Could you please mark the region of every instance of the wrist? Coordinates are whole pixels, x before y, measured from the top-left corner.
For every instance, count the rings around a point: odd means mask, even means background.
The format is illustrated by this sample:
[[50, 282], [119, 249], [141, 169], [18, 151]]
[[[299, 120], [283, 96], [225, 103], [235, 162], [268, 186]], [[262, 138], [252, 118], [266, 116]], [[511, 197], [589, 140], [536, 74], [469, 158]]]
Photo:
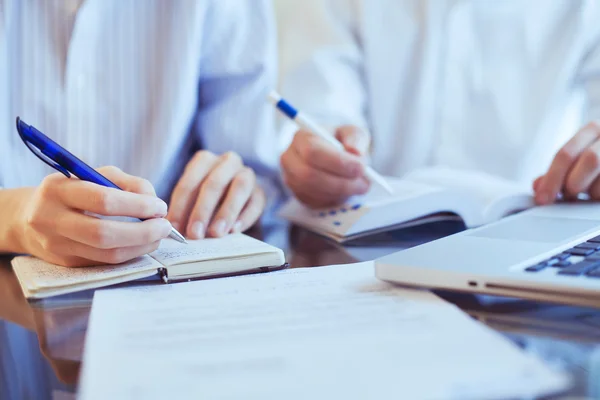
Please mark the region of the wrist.
[[8, 189], [0, 190], [0, 253], [27, 253], [25, 242], [25, 207], [35, 190], [35, 188], [28, 188]]

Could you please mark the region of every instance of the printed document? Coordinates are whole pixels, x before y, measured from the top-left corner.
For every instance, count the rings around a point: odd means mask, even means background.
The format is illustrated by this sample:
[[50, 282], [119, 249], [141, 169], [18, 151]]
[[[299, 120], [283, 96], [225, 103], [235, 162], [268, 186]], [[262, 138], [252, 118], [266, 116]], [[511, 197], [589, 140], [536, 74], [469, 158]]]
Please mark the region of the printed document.
[[387, 397], [413, 399], [470, 399], [534, 397], [565, 389], [570, 381], [566, 376], [545, 366], [541, 361], [523, 352], [511, 342], [429, 292], [401, 288], [378, 281], [374, 276], [372, 262], [317, 268], [296, 269], [266, 274], [215, 280], [98, 291], [95, 296], [84, 354], [80, 396], [83, 400], [134, 398], [152, 399], [179, 398], [242, 399], [366, 399]]

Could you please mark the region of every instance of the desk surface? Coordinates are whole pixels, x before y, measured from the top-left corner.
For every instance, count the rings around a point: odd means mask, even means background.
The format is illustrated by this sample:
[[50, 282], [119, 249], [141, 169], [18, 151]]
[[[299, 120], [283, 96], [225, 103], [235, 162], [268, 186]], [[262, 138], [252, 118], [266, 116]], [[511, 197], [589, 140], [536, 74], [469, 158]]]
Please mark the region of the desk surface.
[[[90, 297], [42, 306], [29, 304], [22, 295], [16, 278], [10, 268], [10, 259], [0, 257], [0, 400], [27, 399], [69, 399], [75, 392], [88, 317], [91, 305]], [[574, 377], [574, 386], [569, 393], [553, 398], [588, 398], [590, 381], [600, 382], [600, 376], [590, 377], [591, 353], [600, 347], [600, 309], [580, 308], [484, 296], [439, 292], [442, 297], [454, 303], [473, 316], [505, 335], [525, 349], [569, 371]], [[287, 259], [293, 267], [309, 267], [369, 260], [460, 230], [456, 224], [445, 224], [380, 235], [357, 246], [343, 247], [296, 227], [291, 228], [284, 224], [256, 230], [253, 235], [285, 250]]]

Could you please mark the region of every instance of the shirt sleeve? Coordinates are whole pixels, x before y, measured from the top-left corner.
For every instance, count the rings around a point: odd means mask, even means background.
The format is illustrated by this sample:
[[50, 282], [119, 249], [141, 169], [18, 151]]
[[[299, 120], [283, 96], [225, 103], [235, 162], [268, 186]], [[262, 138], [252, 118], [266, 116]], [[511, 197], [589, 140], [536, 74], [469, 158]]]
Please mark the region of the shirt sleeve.
[[577, 83], [580, 83], [585, 93], [586, 101], [585, 114], [584, 116], [587, 121], [595, 120], [600, 122], [600, 26], [597, 22], [600, 17], [600, 5], [593, 3], [585, 14], [584, 27], [585, 35], [587, 39], [585, 49], [584, 56], [577, 72]]
[[[295, 106], [313, 117], [325, 126], [334, 127], [344, 124], [353, 124], [368, 131], [367, 114], [367, 94], [365, 81], [364, 58], [362, 43], [361, 16], [362, 0], [279, 0], [277, 10], [279, 31], [280, 91]], [[288, 146], [296, 129], [289, 121], [281, 120], [279, 130], [284, 148]]]
[[[0, 1], [0, 90], [8, 91], [7, 72], [7, 60], [9, 60], [6, 39], [7, 41], [6, 26], [9, 13], [8, 6], [5, 1]], [[8, 93], [0, 93], [0, 114], [0, 118], [9, 118], [4, 114], [4, 109], [6, 109], [6, 104], [3, 104]], [[7, 145], [0, 143], [0, 157], [4, 157], [3, 152], [7, 151]], [[3, 190], [3, 182], [2, 171], [0, 168], [0, 190]], [[6, 124], [2, 125], [6, 127]]]
[[5, 35], [5, 31], [7, 22], [8, 12], [8, 7], [5, 1], [0, 1], [0, 41], [1, 43]]
[[[8, 103], [10, 86], [8, 65], [10, 58], [8, 52], [8, 36], [7, 32], [9, 19], [15, 9], [15, 2], [0, 0], [0, 127], [13, 126], [14, 122], [10, 125], [5, 121], [15, 121], [7, 115], [9, 110]], [[9, 151], [6, 143], [0, 143], [0, 161], [4, 158], [4, 152]], [[0, 165], [0, 190], [2, 190], [5, 183], [2, 180], [2, 168]]]
[[274, 126], [274, 108], [267, 103], [267, 94], [275, 87], [277, 78], [276, 41], [275, 24], [271, 0], [240, 1], [236, 0], [215, 0], [210, 3], [204, 23], [199, 85], [197, 118], [194, 127], [203, 148], [218, 154], [230, 151], [237, 152], [248, 166], [254, 169], [269, 198], [269, 206], [278, 201], [279, 186], [277, 176], [279, 155]]

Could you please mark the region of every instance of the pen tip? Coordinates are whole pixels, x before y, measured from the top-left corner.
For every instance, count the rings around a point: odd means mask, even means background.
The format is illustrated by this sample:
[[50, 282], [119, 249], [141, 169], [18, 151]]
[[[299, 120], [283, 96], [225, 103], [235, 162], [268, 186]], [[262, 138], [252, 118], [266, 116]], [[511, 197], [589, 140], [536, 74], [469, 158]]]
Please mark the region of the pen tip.
[[173, 227], [170, 232], [169, 237], [181, 243], [183, 243], [187, 244], [187, 242], [184, 236], [176, 230]]

